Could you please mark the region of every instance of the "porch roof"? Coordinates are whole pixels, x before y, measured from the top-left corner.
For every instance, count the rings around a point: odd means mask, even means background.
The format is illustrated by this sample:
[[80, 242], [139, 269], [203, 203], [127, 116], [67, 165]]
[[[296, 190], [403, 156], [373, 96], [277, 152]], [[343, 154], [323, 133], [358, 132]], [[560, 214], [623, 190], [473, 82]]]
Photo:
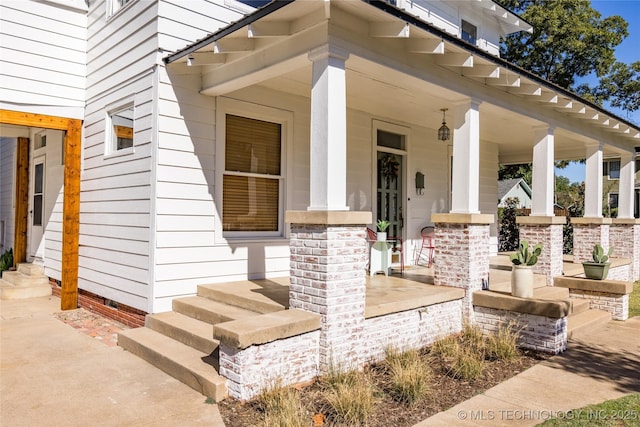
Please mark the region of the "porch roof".
[[394, 118], [409, 123], [428, 123], [427, 127], [440, 125], [440, 108], [451, 106], [470, 97], [482, 98], [481, 139], [500, 145], [500, 163], [529, 162], [533, 141], [528, 132], [531, 128], [548, 124], [556, 128], [556, 159], [584, 158], [584, 147], [589, 144], [605, 143], [605, 154], [613, 155], [631, 151], [640, 143], [640, 127], [569, 91], [460, 39], [386, 2], [380, 1], [297, 1], [273, 2], [199, 41], [165, 58], [165, 63], [184, 68], [188, 62], [200, 70], [203, 95], [222, 95], [253, 85], [258, 85], [306, 97], [310, 96], [310, 61], [307, 54], [314, 47], [339, 40], [351, 53], [347, 68], [348, 106], [389, 118], [389, 106], [393, 104]]

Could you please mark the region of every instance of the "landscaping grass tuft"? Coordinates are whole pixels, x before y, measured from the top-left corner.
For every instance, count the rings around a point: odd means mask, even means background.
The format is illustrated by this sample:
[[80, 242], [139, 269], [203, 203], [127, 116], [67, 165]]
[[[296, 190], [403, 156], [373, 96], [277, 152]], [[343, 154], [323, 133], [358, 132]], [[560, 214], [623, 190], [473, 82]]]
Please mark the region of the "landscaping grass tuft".
[[411, 350], [401, 353], [394, 349], [389, 348], [386, 351], [385, 365], [390, 375], [390, 383], [389, 390], [390, 394], [395, 401], [401, 402], [410, 405], [414, 404], [425, 398], [428, 392], [432, 373], [429, 367], [421, 358], [420, 353], [416, 350]]

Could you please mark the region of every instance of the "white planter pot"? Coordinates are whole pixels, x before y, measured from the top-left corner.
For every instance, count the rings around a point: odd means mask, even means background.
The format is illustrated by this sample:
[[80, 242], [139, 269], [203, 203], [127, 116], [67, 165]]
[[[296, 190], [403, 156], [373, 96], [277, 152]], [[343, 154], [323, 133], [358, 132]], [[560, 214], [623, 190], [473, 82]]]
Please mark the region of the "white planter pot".
[[378, 241], [385, 242], [387, 238], [387, 232], [382, 232], [378, 231], [376, 236], [377, 240]]
[[533, 295], [533, 285], [534, 281], [533, 270], [533, 266], [512, 265], [511, 287], [512, 295], [517, 297], [526, 298], [531, 298]]

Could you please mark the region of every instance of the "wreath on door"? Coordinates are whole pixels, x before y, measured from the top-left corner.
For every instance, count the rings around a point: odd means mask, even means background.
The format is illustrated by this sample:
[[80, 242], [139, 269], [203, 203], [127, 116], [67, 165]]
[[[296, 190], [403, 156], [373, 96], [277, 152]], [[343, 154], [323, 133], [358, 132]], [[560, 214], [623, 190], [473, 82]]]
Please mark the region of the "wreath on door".
[[382, 176], [389, 178], [397, 178], [399, 174], [399, 170], [400, 164], [394, 155], [386, 155], [382, 161]]

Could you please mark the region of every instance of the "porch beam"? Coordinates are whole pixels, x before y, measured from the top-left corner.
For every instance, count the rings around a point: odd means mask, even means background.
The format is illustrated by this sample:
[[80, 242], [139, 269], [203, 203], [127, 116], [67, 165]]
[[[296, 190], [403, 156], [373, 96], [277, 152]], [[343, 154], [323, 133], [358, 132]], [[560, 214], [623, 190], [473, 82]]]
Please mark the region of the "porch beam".
[[369, 36], [373, 37], [390, 38], [408, 38], [410, 33], [410, 29], [408, 24], [401, 21], [395, 22], [373, 22], [369, 23]]
[[407, 40], [406, 41], [406, 51], [413, 53], [436, 54], [444, 54], [445, 51], [444, 46], [444, 42], [440, 39], [416, 38], [412, 38]]
[[635, 163], [633, 153], [629, 152], [626, 152], [621, 155], [621, 162], [619, 188], [619, 198], [618, 213], [617, 218], [626, 219], [634, 218], [634, 199]]
[[542, 92], [542, 88], [538, 85], [526, 84], [522, 84], [518, 87], [508, 88], [508, 92], [515, 94], [533, 96], [540, 96]]
[[213, 47], [213, 52], [217, 54], [223, 53], [246, 52], [253, 51], [255, 45], [253, 39], [239, 38], [229, 39], [225, 38], [214, 42]]
[[517, 75], [511, 74], [508, 72], [505, 73], [501, 72], [499, 77], [495, 79], [488, 80], [487, 83], [492, 86], [518, 87], [519, 87], [521, 83], [521, 78]]
[[587, 146], [586, 151], [585, 186], [585, 203], [584, 218], [598, 218], [602, 217], [602, 198], [603, 186], [602, 182], [603, 164], [603, 144], [592, 144]]
[[337, 210], [349, 210], [346, 201], [346, 150], [346, 61], [349, 56], [348, 52], [329, 44], [315, 49], [309, 53], [309, 58], [312, 62], [311, 117], [310, 154], [310, 203], [308, 210], [332, 211]]
[[554, 128], [549, 126], [545, 126], [534, 129], [534, 139], [536, 142], [533, 149], [532, 195], [532, 201], [531, 216], [554, 216], [554, 150]]
[[465, 67], [469, 68], [473, 67], [473, 55], [465, 53], [445, 53], [444, 55], [436, 58], [436, 62], [438, 65], [458, 67]]
[[6, 110], [0, 110], [0, 123], [31, 127], [36, 127], [60, 130], [67, 130], [69, 119], [61, 117], [43, 115]]
[[473, 68], [463, 69], [462, 75], [469, 77], [476, 77], [496, 79], [500, 77], [500, 67], [492, 65], [474, 65]]
[[452, 202], [451, 213], [457, 213], [474, 214], [479, 213], [479, 204], [480, 152], [479, 101], [473, 100], [454, 107], [455, 128], [453, 134], [452, 194]]
[[286, 21], [281, 21], [277, 22], [257, 22], [251, 23], [248, 27], [248, 38], [276, 37], [288, 36], [292, 34], [290, 22]]

